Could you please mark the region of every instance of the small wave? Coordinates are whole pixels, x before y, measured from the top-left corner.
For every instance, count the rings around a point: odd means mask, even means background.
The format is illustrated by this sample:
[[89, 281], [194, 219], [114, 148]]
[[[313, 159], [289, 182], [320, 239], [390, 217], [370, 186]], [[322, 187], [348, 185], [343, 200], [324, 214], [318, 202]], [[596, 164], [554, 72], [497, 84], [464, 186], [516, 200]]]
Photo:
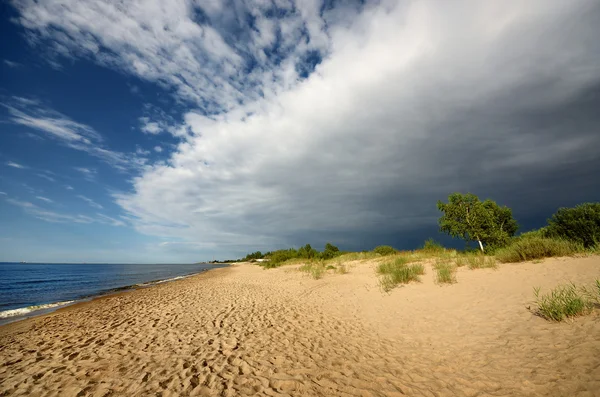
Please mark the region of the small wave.
[[54, 308], [70, 304], [76, 301], [64, 301], [62, 302], [51, 303], [49, 304], [35, 305], [22, 308], [7, 310], [0, 312], [0, 318], [6, 318], [24, 315], [32, 312], [42, 310]]
[[134, 285], [137, 287], [145, 287], [149, 286], [163, 283], [177, 280], [189, 277], [190, 275], [185, 275], [183, 276], [179, 276], [167, 279], [160, 280], [147, 282]]

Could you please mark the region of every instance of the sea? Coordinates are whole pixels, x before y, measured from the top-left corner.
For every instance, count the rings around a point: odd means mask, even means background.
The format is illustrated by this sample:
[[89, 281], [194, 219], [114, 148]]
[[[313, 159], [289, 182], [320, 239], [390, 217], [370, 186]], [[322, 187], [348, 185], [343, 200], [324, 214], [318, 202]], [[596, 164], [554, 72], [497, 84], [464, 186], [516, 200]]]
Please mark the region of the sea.
[[0, 263], [0, 325], [33, 316], [47, 313], [62, 307], [103, 295], [125, 290], [147, 287], [156, 284], [176, 280], [211, 269], [226, 266], [206, 263], [194, 264], [61, 264], [39, 263]]

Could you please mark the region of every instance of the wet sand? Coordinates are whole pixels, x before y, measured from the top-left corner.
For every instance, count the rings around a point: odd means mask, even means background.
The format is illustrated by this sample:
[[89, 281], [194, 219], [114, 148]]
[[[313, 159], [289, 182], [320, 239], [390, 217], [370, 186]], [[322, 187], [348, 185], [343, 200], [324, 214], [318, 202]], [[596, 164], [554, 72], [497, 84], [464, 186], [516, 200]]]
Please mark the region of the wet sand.
[[293, 267], [265, 270], [252, 264], [241, 264], [184, 279], [75, 305], [50, 314], [0, 327], [0, 395], [97, 396], [195, 395], [210, 396], [262, 395], [337, 396], [600, 396], [600, 310], [571, 322], [555, 324], [535, 316], [526, 308], [532, 304], [534, 285], [544, 290], [566, 282], [590, 284], [600, 276], [600, 256], [550, 259], [541, 262], [503, 265], [497, 270], [459, 268], [457, 285], [439, 286], [434, 283], [432, 269], [428, 266], [421, 282], [382, 293], [374, 269], [377, 261], [354, 262], [348, 275], [329, 274], [315, 281]]

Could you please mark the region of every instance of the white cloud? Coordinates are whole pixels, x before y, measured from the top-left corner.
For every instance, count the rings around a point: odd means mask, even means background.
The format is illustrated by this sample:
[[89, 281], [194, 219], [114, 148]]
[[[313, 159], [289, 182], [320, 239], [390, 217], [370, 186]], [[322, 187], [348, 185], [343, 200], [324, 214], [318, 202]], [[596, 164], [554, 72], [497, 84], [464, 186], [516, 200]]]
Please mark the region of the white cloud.
[[0, 191], [0, 195], [5, 195], [6, 197], [7, 193]]
[[27, 167], [17, 163], [10, 161], [9, 160], [6, 164], [7, 166], [19, 169], [23, 169], [27, 168]]
[[[42, 220], [53, 223], [73, 223], [86, 224], [97, 223], [115, 226], [126, 226], [124, 222], [102, 214], [96, 214], [96, 217], [89, 216], [80, 214], [74, 215], [56, 212], [40, 208], [40, 207], [30, 202], [7, 198], [6, 202], [21, 208], [28, 214]], [[40, 196], [35, 198], [52, 203], [52, 200]]]
[[98, 209], [103, 209], [104, 207], [93, 200], [83, 195], [77, 195], [77, 197], [85, 201], [91, 206]]
[[74, 190], [74, 189], [73, 187], [69, 185], [65, 185], [65, 189], [70, 190]]
[[53, 203], [54, 201], [48, 198], [41, 196], [36, 196], [36, 199], [47, 202], [48, 203]]
[[3, 61], [5, 65], [6, 65], [11, 68], [18, 68], [22, 66], [20, 63], [15, 62], [5, 59]]
[[[74, 167], [74, 169], [82, 174], [85, 179], [92, 182], [96, 180], [97, 170], [95, 169], [83, 167]], [[70, 189], [67, 187], [68, 190], [72, 190]]]
[[136, 154], [142, 156], [146, 156], [150, 154], [150, 151], [148, 150], [146, 150], [140, 147], [137, 147], [136, 150]]
[[128, 154], [110, 150], [103, 147], [103, 137], [92, 127], [72, 120], [63, 114], [42, 105], [37, 100], [19, 97], [12, 97], [12, 102], [8, 104], [2, 104], [8, 111], [11, 116], [10, 121], [15, 124], [26, 126], [41, 132], [72, 149], [83, 151], [106, 162], [110, 165], [120, 170], [138, 168], [140, 164], [137, 158]]
[[99, 213], [97, 213], [98, 220], [99, 222], [109, 224], [113, 226], [126, 226], [126, 223], [122, 221]]
[[163, 130], [157, 122], [151, 122], [148, 117], [142, 117], [140, 118], [141, 128], [140, 126], [141, 131], [145, 133], [154, 135], [158, 134], [163, 131]]
[[[295, 84], [296, 68], [312, 50], [326, 55], [329, 48], [327, 14], [320, 16], [321, 5], [318, 1], [268, 3], [261, 0], [244, 2], [237, 0], [233, 6], [224, 7], [215, 3], [181, 0], [171, 2], [134, 0], [117, 4], [109, 4], [95, 0], [67, 0], [40, 2], [32, 0], [12, 1], [20, 14], [18, 22], [29, 31], [30, 42], [51, 49], [51, 60], [56, 64], [61, 57], [83, 57], [175, 90], [178, 97], [193, 101], [208, 112], [235, 109], [240, 102], [252, 101]], [[211, 24], [202, 21], [200, 15], [205, 15]], [[265, 54], [277, 51], [278, 56], [270, 57]], [[345, 12], [346, 19], [354, 13]], [[272, 17], [281, 13], [281, 18]]]
[[146, 134], [155, 135], [165, 132], [177, 137], [183, 137], [187, 136], [187, 131], [176, 121], [174, 117], [155, 105], [146, 103], [143, 108], [144, 116], [139, 118], [140, 128], [141, 131]]
[[51, 182], [55, 182], [56, 180], [52, 177], [46, 174], [42, 173], [37, 173], [36, 175], [41, 178], [45, 179]]
[[29, 202], [12, 199], [8, 198], [6, 201], [13, 205], [20, 207], [27, 213], [35, 217], [49, 222], [58, 223], [74, 222], [75, 223], [91, 223], [93, 220], [83, 215], [73, 215], [58, 213], [53, 211], [45, 210], [39, 207], [34, 204]]
[[155, 146], [154, 149], [155, 152], [160, 153], [163, 151], [162, 147], [160, 146]]

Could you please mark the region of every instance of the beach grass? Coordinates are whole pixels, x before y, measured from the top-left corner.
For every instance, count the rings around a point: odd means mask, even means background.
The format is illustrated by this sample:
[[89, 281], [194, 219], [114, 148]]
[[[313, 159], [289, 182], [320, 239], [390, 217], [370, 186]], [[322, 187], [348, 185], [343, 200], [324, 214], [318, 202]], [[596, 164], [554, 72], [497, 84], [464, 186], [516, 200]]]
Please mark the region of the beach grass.
[[578, 287], [574, 284], [561, 285], [556, 287], [546, 294], [541, 294], [540, 287], [534, 288], [535, 302], [537, 306], [536, 314], [548, 320], [559, 322], [567, 319], [589, 314], [593, 308], [600, 300], [600, 280], [596, 280], [596, 285], [595, 289], [588, 289], [584, 287]]
[[470, 269], [476, 269], [489, 268], [496, 269], [498, 266], [495, 257], [489, 256], [484, 255], [480, 253], [465, 253], [456, 256], [456, 266], [459, 267], [467, 266]]
[[518, 239], [508, 246], [498, 250], [495, 254], [497, 259], [501, 262], [506, 263], [510, 263], [526, 261], [551, 257], [570, 256], [579, 253], [583, 253], [584, 249], [582, 245], [575, 242], [561, 239], [540, 237], [535, 236], [521, 239]]
[[312, 262], [308, 262], [299, 267], [299, 270], [306, 273], [312, 277], [312, 278], [317, 280], [322, 278], [325, 274], [328, 269], [326, 264], [322, 261], [314, 261]]
[[406, 284], [412, 281], [421, 281], [419, 276], [425, 274], [425, 270], [424, 265], [419, 263], [409, 264], [411, 262], [409, 258], [400, 256], [393, 260], [384, 262], [378, 265], [376, 270], [380, 276], [380, 285], [383, 290], [387, 292], [394, 288], [400, 284]]
[[452, 284], [457, 282], [456, 277], [456, 266], [452, 262], [442, 261], [438, 261], [434, 264], [434, 268], [436, 272], [436, 282], [439, 284]]

